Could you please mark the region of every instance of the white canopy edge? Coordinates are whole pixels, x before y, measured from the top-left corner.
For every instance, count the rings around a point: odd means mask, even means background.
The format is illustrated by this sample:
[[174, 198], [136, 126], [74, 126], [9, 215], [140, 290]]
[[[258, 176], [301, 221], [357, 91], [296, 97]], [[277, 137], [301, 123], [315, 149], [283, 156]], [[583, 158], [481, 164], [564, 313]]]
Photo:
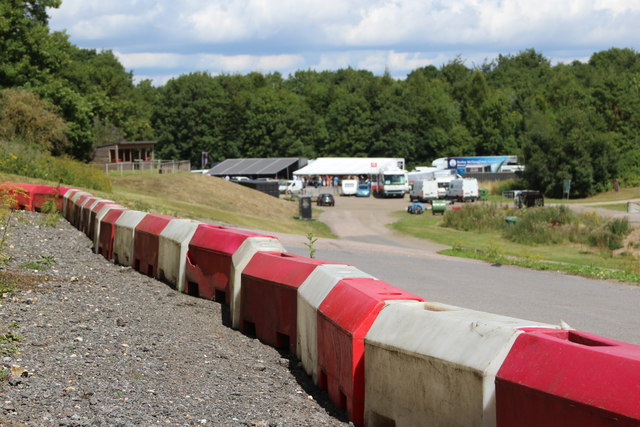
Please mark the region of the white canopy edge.
[[382, 170], [399, 169], [404, 169], [404, 158], [350, 158], [329, 157], [325, 158], [320, 158], [310, 161], [308, 165], [298, 170], [293, 172], [293, 175], [300, 176], [314, 176], [329, 175], [333, 176], [352, 175], [376, 174]]

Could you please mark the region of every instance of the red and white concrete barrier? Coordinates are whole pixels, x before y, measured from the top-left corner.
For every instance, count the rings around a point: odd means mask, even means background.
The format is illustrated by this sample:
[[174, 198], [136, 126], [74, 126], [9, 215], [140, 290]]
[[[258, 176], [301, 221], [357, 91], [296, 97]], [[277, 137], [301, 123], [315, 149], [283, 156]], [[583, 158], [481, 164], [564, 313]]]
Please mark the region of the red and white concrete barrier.
[[162, 231], [159, 238], [158, 267], [158, 277], [161, 281], [165, 281], [174, 287], [180, 292], [184, 292], [186, 255], [189, 243], [197, 228], [202, 222], [183, 219], [172, 219]]
[[630, 344], [578, 331], [538, 331], [519, 335], [497, 374], [496, 385], [497, 426], [543, 426], [547, 427], [574, 426], [588, 427], [595, 426], [640, 426], [640, 346]]
[[297, 355], [306, 371], [313, 379], [316, 384], [318, 383], [318, 339], [317, 330], [318, 308], [327, 296], [340, 280], [347, 278], [372, 278], [374, 277], [352, 266], [341, 264], [328, 264], [317, 267], [309, 276], [298, 289], [297, 310]]
[[114, 263], [126, 266], [133, 266], [133, 261], [134, 240], [135, 230], [137, 226], [148, 213], [132, 210], [126, 210], [115, 220], [114, 225], [113, 252], [113, 259]]
[[495, 376], [517, 337], [525, 332], [521, 328], [557, 328], [552, 325], [533, 322], [436, 303], [413, 303], [389, 304], [382, 309], [365, 338], [365, 424], [369, 426], [394, 425], [398, 427], [422, 425], [496, 426], [495, 389]]
[[241, 307], [241, 314], [240, 331], [255, 336], [265, 343], [278, 348], [287, 348], [292, 354], [296, 354], [297, 330], [297, 292], [299, 287], [318, 266], [331, 263], [325, 261], [308, 258], [286, 253], [257, 252], [242, 272]]

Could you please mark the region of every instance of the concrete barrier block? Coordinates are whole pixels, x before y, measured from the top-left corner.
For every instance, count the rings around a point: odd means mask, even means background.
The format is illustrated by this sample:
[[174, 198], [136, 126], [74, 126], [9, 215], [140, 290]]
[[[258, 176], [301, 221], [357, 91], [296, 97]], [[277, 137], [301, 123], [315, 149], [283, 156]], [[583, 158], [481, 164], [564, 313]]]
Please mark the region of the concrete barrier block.
[[90, 196], [84, 200], [79, 207], [78, 228], [81, 231], [86, 235], [87, 235], [88, 224], [90, 215], [89, 214], [92, 206], [94, 206], [100, 198], [94, 196]]
[[79, 204], [87, 198], [91, 196], [91, 194], [87, 192], [81, 191], [76, 191], [71, 197], [68, 201], [67, 208], [67, 215], [66, 219], [68, 220], [70, 224], [77, 228], [79, 213]]
[[157, 278], [159, 239], [160, 234], [170, 221], [175, 218], [167, 215], [153, 214], [147, 214], [136, 227], [134, 237], [133, 265], [134, 269], [151, 277]]
[[298, 289], [297, 302], [297, 355], [306, 371], [313, 379], [316, 384], [318, 383], [317, 358], [318, 352], [317, 321], [317, 312], [318, 308], [328, 294], [339, 281], [346, 278], [374, 278], [374, 277], [352, 266], [340, 264], [318, 266], [309, 276]]
[[233, 254], [231, 258], [232, 260], [229, 288], [230, 299], [229, 304], [232, 323], [232, 327], [235, 329], [240, 329], [241, 299], [241, 275], [244, 269], [253, 256], [259, 251], [276, 252], [287, 252], [276, 238], [264, 236], [248, 237]]
[[402, 301], [425, 301], [420, 297], [395, 287], [383, 281], [369, 278], [348, 278], [338, 282], [319, 306], [317, 324], [319, 386], [328, 390], [330, 399], [341, 408], [346, 410], [349, 418], [357, 426], [363, 426], [364, 400], [364, 366], [366, 362], [364, 352], [364, 338], [383, 306], [388, 303]]
[[135, 230], [138, 225], [147, 214], [146, 212], [131, 210], [126, 210], [117, 218], [114, 224], [113, 257], [114, 263], [126, 266], [132, 266], [133, 262], [134, 240]]
[[496, 387], [497, 426], [640, 426], [640, 346], [609, 339], [578, 331], [539, 331], [519, 335], [497, 374]]
[[82, 212], [82, 209], [87, 200], [93, 197], [90, 193], [87, 193], [78, 195], [78, 194], [74, 195], [75, 200], [71, 208], [72, 210], [70, 222], [76, 229], [80, 230], [81, 225], [80, 224]]
[[97, 203], [93, 205], [89, 214], [89, 222], [88, 231], [87, 235], [92, 242], [94, 242], [94, 249], [95, 247], [95, 238], [97, 218], [98, 214], [104, 206], [109, 205], [115, 205], [116, 203], [110, 200], [100, 199]]
[[62, 214], [65, 219], [69, 220], [70, 213], [72, 201], [72, 197], [77, 193], [81, 191], [81, 190], [73, 188], [71, 188], [63, 195], [62, 210]]
[[34, 210], [32, 198], [33, 196], [33, 189], [34, 185], [30, 184], [25, 184], [6, 182], [0, 183], [0, 192], [3, 198], [7, 199], [11, 209], [20, 210]]
[[110, 209], [114, 209], [115, 208], [125, 210], [127, 209], [125, 207], [114, 203], [105, 203], [96, 213], [96, 218], [94, 223], [93, 240], [93, 248], [95, 253], [100, 253], [99, 250], [100, 240], [101, 222]]
[[175, 287], [180, 292], [184, 292], [186, 255], [189, 243], [197, 228], [202, 222], [184, 219], [174, 219], [164, 228], [160, 234], [159, 242], [158, 265], [158, 279], [165, 282]]
[[127, 209], [123, 207], [118, 207], [114, 205], [108, 205], [103, 208], [104, 213], [98, 215], [98, 226], [96, 234], [96, 238], [98, 243], [96, 249], [97, 253], [102, 255], [106, 260], [113, 261], [113, 249], [115, 233], [115, 224], [117, 220]]
[[261, 234], [232, 228], [207, 224], [203, 224], [198, 226], [189, 244], [189, 248], [187, 253], [185, 293], [229, 304], [230, 300], [229, 284], [231, 279], [232, 256], [247, 238], [262, 236]]
[[292, 354], [296, 354], [297, 330], [297, 292], [299, 287], [313, 271], [317, 266], [330, 263], [325, 261], [303, 257], [287, 253], [257, 252], [242, 272], [241, 302], [242, 300], [240, 330], [250, 335], [254, 335], [263, 342], [277, 348], [287, 348]]
[[365, 424], [372, 426], [394, 425], [399, 427], [420, 425], [475, 426], [496, 426], [495, 389], [495, 376], [517, 337], [525, 332], [521, 328], [558, 328], [552, 325], [528, 321], [436, 303], [405, 303], [387, 305], [382, 309], [365, 338]]
[[42, 185], [34, 185], [32, 191], [32, 204], [33, 210], [40, 212], [48, 202], [53, 202], [57, 210], [62, 214], [63, 198], [64, 195], [69, 189], [65, 187], [58, 187]]

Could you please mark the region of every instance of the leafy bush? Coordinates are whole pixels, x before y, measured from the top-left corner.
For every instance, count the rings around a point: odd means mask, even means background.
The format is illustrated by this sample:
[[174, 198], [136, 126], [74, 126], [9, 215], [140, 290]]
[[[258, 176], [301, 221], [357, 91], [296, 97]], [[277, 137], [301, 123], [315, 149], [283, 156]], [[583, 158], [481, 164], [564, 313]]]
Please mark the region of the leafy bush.
[[519, 220], [514, 224], [508, 227], [505, 232], [505, 236], [510, 240], [517, 243], [526, 244], [558, 244], [567, 241], [574, 241], [574, 236], [576, 232], [577, 217], [570, 209], [565, 206], [551, 207], [539, 209], [529, 209], [522, 211]]
[[3, 142], [0, 146], [0, 172], [3, 172], [47, 180], [60, 183], [64, 185], [76, 186], [109, 192], [111, 191], [111, 183], [107, 176], [100, 170], [92, 166], [66, 158], [51, 156], [33, 147], [15, 142], [11, 143]]
[[[603, 249], [614, 250], [620, 248], [625, 237], [630, 233], [632, 229], [627, 219], [615, 219], [607, 221], [594, 213], [578, 214], [566, 206], [559, 206], [518, 210], [500, 208], [497, 204], [466, 205], [463, 209], [447, 211], [443, 221], [443, 226], [465, 231], [477, 231], [504, 230], [504, 237], [514, 242], [527, 245], [548, 244], [559, 244], [567, 242], [586, 244]], [[505, 220], [507, 216], [517, 216], [518, 220], [507, 226]]]
[[602, 248], [607, 248], [611, 250], [615, 250], [623, 247], [623, 239], [633, 230], [626, 217], [622, 219], [614, 219], [605, 224], [605, 225], [594, 230], [588, 235], [588, 240], [590, 245]]
[[513, 210], [501, 208], [497, 203], [487, 203], [483, 204], [478, 204], [468, 205], [461, 209], [456, 211], [452, 210], [446, 210], [442, 224], [447, 227], [465, 231], [481, 231], [500, 230], [504, 227], [505, 221], [505, 217], [513, 214]]

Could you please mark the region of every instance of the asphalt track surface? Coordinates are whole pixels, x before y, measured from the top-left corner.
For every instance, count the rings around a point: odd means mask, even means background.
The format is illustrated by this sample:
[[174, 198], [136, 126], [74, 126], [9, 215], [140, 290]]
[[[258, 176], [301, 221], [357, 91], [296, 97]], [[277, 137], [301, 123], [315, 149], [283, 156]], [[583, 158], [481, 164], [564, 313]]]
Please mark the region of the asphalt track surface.
[[[445, 256], [436, 253], [445, 246], [395, 234], [386, 225], [394, 221], [392, 212], [406, 210], [408, 199], [385, 199], [336, 197], [336, 207], [326, 207], [318, 219], [326, 223], [340, 239], [319, 239], [315, 244], [317, 259], [350, 264], [395, 286], [407, 290], [432, 301], [529, 320], [557, 324], [563, 321], [575, 329], [640, 345], [640, 286], [611, 281], [596, 280], [550, 272], [545, 272]], [[308, 257], [307, 239], [302, 236], [279, 234], [278, 236], [289, 252]]]

